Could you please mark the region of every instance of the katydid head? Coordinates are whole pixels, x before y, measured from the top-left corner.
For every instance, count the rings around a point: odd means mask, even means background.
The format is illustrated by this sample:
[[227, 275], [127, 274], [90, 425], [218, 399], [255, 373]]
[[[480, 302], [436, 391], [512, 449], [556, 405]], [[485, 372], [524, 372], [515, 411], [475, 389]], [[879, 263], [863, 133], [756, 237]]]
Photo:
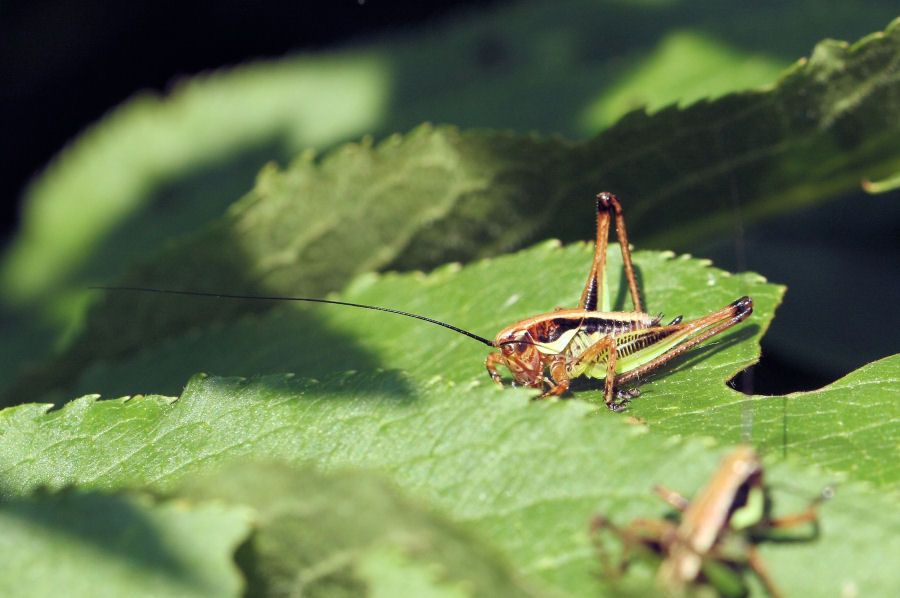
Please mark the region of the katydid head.
[[494, 342], [494, 346], [500, 349], [500, 355], [502, 362], [511, 372], [516, 383], [525, 386], [534, 386], [540, 384], [539, 380], [544, 368], [542, 361], [542, 354], [531, 333], [527, 328], [512, 326], [501, 331], [497, 336]]

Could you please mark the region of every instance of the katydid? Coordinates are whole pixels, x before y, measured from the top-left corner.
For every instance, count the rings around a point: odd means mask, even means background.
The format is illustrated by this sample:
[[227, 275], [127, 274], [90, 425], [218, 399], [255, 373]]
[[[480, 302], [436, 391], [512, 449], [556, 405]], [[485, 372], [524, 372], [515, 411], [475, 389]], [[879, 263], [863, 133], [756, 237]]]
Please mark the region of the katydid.
[[[485, 364], [493, 380], [502, 382], [496, 366], [503, 364], [511, 371], [516, 382], [528, 387], [547, 388], [540, 397], [557, 396], [568, 390], [571, 379], [581, 375], [605, 380], [604, 402], [611, 410], [619, 411], [636, 395], [635, 391], [620, 390], [623, 384], [635, 380], [748, 317], [752, 312], [753, 302], [747, 295], [706, 316], [684, 323], [680, 315], [667, 325], [660, 325], [661, 317], [644, 313], [632, 262], [621, 205], [614, 195], [604, 192], [597, 195], [597, 230], [593, 263], [577, 309], [561, 309], [524, 320], [501, 330], [492, 345], [501, 350], [489, 355]], [[614, 221], [634, 310], [630, 312], [611, 312], [606, 278], [606, 252], [611, 216]]]
[[[776, 518], [770, 515], [770, 501], [763, 480], [763, 471], [760, 457], [750, 446], [740, 446], [723, 458], [719, 467], [704, 487], [691, 501], [671, 489], [656, 486], [653, 491], [681, 513], [678, 523], [668, 519], [638, 519], [621, 528], [602, 516], [594, 517], [592, 531], [606, 577], [613, 578], [622, 573], [635, 549], [643, 548], [660, 555], [663, 559], [657, 571], [657, 585], [672, 594], [681, 595], [689, 585], [698, 582], [708, 582], [724, 595], [744, 595], [746, 590], [735, 571], [748, 567], [759, 577], [771, 597], [778, 598], [780, 594], [756, 550], [756, 543], [771, 535], [771, 529], [790, 527], [805, 523], [812, 524], [812, 538], [817, 532], [817, 511], [819, 503], [829, 495], [825, 492], [800, 513]], [[612, 567], [599, 535], [604, 528], [612, 532], [622, 541], [622, 553], [617, 567]]]
[[[621, 411], [630, 399], [638, 395], [637, 390], [622, 387], [747, 318], [752, 313], [753, 301], [745, 296], [721, 309], [693, 321], [683, 322], [680, 315], [665, 326], [661, 324], [661, 317], [644, 313], [632, 263], [621, 205], [613, 194], [605, 192], [597, 195], [597, 233], [593, 263], [577, 309], [561, 309], [529, 318], [503, 329], [493, 341], [458, 327], [424, 316], [389, 308], [316, 298], [258, 296], [138, 287], [92, 286], [105, 290], [147, 292], [222, 298], [325, 303], [387, 312], [418, 319], [447, 328], [498, 350], [488, 355], [485, 365], [492, 379], [502, 386], [502, 377], [497, 369], [501, 364], [510, 370], [515, 384], [542, 390], [539, 398], [562, 395], [569, 387], [571, 379], [580, 376], [604, 379], [604, 401], [612, 411]], [[609, 291], [606, 282], [606, 253], [611, 219], [614, 221], [634, 310], [629, 312], [610, 311]]]

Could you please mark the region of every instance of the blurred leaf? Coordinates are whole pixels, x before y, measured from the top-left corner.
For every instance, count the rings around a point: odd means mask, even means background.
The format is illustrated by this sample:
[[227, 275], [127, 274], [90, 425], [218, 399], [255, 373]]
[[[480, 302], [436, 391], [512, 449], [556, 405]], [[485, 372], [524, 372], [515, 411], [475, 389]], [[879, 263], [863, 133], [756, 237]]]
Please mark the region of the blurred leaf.
[[623, 114], [638, 109], [656, 111], [673, 104], [686, 105], [720, 96], [738, 89], [734, 82], [741, 81], [741, 88], [753, 88], [771, 84], [789, 64], [784, 61], [762, 53], [748, 55], [740, 49], [700, 33], [677, 30], [661, 40], [657, 48], [605, 94], [585, 110], [583, 118], [591, 130], [601, 130], [613, 125]]
[[863, 188], [870, 193], [883, 193], [900, 188], [900, 173], [896, 173], [895, 175], [880, 181], [876, 181], [864, 180], [862, 183]]
[[310, 469], [297, 470], [283, 465], [254, 463], [228, 468], [218, 474], [190, 482], [187, 488], [179, 488], [177, 494], [198, 501], [222, 501], [253, 509], [255, 530], [249, 542], [242, 546], [236, 558], [248, 581], [247, 593], [256, 596], [432, 596], [436, 597], [495, 596], [537, 596], [536, 592], [521, 584], [494, 551], [483, 546], [476, 538], [404, 497], [379, 477], [365, 472], [344, 472], [327, 476]]
[[[109, 227], [146, 203], [160, 201], [175, 222], [158, 231], [166, 214], [134, 214], [156, 219], [151, 231], [134, 226], [131, 235], [149, 234], [151, 239], [166, 238], [185, 221], [204, 222], [246, 189], [252, 174], [268, 159], [285, 159], [308, 147], [322, 148], [364, 134], [406, 130], [427, 119], [467, 126], [555, 132], [578, 137], [597, 132], [580, 127], [580, 114], [600, 92], [635, 94], [634, 74], [661, 62], [689, 66], [694, 77], [670, 79], [651, 90], [641, 89], [641, 103], [658, 108], [668, 102], [692, 100], [771, 82], [777, 72], [810, 48], [825, 33], [856, 37], [891, 19], [897, 11], [889, 2], [870, 2], [854, 7], [845, 2], [796, 2], [721, 11], [715, 2], [695, 2], [690, 9], [670, 4], [631, 6], [616, 2], [571, 0], [552, 7], [533, 2], [499, 7], [445, 21], [437, 34], [427, 30], [357, 45], [349, 50], [256, 63], [179, 80], [164, 99], [143, 92], [113, 112], [66, 149], [29, 191], [25, 232], [8, 265], [17, 284], [3, 290], [33, 301], [63, 278], [72, 276], [86, 248], [95, 247]], [[173, 201], [185, 193], [195, 201]], [[752, 66], [768, 63], [761, 73]], [[195, 178], [206, 183], [192, 189]], [[809, 6], [820, 9], [813, 18]], [[623, 114], [610, 114], [609, 123]]]
[[84, 133], [76, 145], [63, 153], [29, 189], [23, 220], [25, 227], [4, 261], [2, 284], [9, 303], [42, 300], [42, 295], [71, 280], [86, 280], [120, 270], [129, 258], [147, 252], [142, 246], [155, 247], [165, 240], [201, 227], [252, 186], [253, 176], [267, 160], [288, 158], [309, 145], [327, 144], [363, 133], [376, 126], [384, 94], [384, 65], [377, 57], [347, 56], [327, 56], [317, 61], [297, 60], [246, 66], [182, 81], [167, 99], [145, 93], [131, 100]]
[[29, 499], [4, 500], [0, 507], [0, 550], [4, 556], [0, 565], [0, 591], [4, 596], [41, 597], [58, 595], [94, 597], [147, 596], [218, 597], [241, 595], [242, 584], [232, 560], [233, 551], [249, 532], [248, 510], [240, 506], [225, 507], [220, 504], [195, 505], [184, 502], [157, 502], [146, 496], [127, 495], [115, 496], [70, 491], [55, 495], [40, 494]]

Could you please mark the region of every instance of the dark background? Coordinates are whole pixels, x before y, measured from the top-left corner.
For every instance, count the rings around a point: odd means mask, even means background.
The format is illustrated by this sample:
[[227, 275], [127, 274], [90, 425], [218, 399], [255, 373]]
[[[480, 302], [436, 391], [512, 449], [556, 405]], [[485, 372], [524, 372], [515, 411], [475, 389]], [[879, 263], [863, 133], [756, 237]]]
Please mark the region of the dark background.
[[398, 2], [343, 0], [253, 3], [192, 0], [117, 3], [98, 0], [74, 2], [46, 0], [0, 4], [0, 177], [2, 236], [4, 247], [17, 224], [18, 204], [26, 184], [69, 140], [108, 111], [141, 89], [165, 90], [177, 77], [257, 58], [280, 56], [291, 51], [308, 51], [341, 44], [345, 40], [410, 28], [466, 7], [498, 3], [468, 0], [430, 0], [426, 2]]

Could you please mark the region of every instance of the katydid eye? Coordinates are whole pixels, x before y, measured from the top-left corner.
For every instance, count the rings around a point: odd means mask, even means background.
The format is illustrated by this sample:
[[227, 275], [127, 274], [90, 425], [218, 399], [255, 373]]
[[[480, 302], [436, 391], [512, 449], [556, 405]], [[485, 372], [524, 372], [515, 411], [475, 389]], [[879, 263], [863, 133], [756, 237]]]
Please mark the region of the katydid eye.
[[529, 343], [511, 340], [502, 344], [501, 349], [505, 356], [510, 356], [516, 353], [522, 353], [526, 351]]

